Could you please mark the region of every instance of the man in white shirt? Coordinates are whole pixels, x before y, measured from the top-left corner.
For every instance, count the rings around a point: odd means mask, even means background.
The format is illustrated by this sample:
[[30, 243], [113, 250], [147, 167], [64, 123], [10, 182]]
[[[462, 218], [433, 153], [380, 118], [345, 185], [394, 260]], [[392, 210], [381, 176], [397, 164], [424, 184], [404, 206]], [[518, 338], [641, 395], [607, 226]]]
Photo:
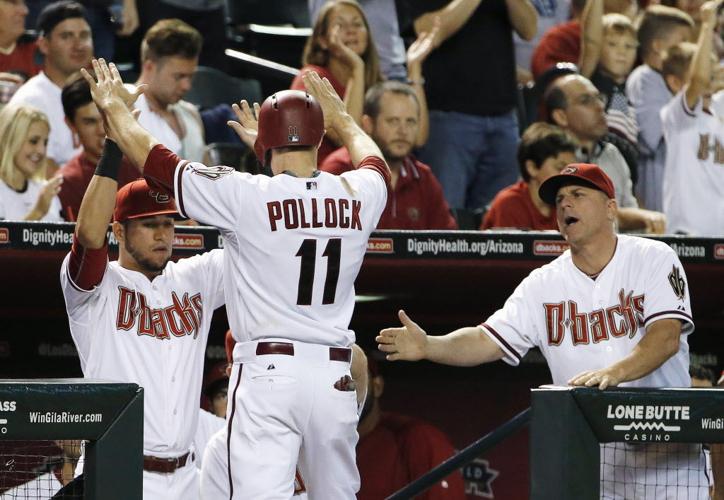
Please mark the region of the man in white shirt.
[[137, 83], [147, 85], [144, 94], [140, 96], [135, 107], [140, 110], [139, 123], [171, 151], [190, 161], [201, 161], [205, 144], [203, 125], [200, 114], [194, 105], [181, 99], [190, 89], [194, 73], [197, 67], [203, 39], [198, 31], [184, 22], [177, 19], [164, 19], [153, 25], [144, 36], [141, 51], [142, 70]]
[[68, 79], [81, 68], [88, 66], [93, 55], [93, 45], [90, 26], [86, 20], [84, 7], [78, 3], [70, 1], [59, 1], [49, 5], [39, 14], [37, 26], [40, 36], [38, 40], [38, 47], [45, 59], [42, 71], [22, 85], [11, 99], [10, 104], [30, 104], [42, 110], [48, 117], [50, 128], [47, 155], [50, 162], [47, 176], [52, 176], [60, 165], [65, 163], [80, 152], [79, 144], [75, 144], [71, 130], [66, 123], [61, 100], [61, 91]]

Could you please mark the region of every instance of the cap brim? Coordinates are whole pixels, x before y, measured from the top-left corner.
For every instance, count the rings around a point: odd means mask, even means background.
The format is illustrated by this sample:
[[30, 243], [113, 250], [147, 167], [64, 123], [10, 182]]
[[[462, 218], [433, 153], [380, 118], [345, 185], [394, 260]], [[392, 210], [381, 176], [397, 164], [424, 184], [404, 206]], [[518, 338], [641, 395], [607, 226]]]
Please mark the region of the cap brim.
[[127, 217], [122, 220], [117, 220], [119, 222], [157, 216], [162, 215], [169, 215], [178, 220], [183, 220], [185, 219], [178, 211], [174, 210], [162, 210], [158, 211], [152, 212], [147, 213], [139, 214]]
[[588, 180], [575, 175], [567, 174], [559, 174], [549, 178], [540, 185], [538, 193], [540, 198], [549, 205], [555, 206], [555, 201], [558, 190], [565, 185], [578, 185], [595, 189], [605, 193], [601, 188], [594, 183]]

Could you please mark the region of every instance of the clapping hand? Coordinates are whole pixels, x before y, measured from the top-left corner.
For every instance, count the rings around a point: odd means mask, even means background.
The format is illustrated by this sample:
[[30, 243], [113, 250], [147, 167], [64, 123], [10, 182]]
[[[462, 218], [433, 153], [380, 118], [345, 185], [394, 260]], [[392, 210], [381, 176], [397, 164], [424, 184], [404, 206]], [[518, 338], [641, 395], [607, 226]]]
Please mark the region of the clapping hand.
[[249, 148], [253, 149], [258, 133], [258, 118], [260, 107], [258, 103], [253, 103], [253, 111], [246, 100], [242, 100], [239, 104], [233, 104], [232, 108], [238, 120], [238, 121], [229, 120], [227, 123], [237, 134], [240, 138]]

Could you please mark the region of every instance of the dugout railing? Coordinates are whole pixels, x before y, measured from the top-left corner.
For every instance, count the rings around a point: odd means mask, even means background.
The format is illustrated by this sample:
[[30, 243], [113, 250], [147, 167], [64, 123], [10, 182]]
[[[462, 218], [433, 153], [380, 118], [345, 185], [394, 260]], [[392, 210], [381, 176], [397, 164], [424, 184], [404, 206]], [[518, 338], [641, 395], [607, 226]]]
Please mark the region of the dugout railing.
[[593, 500], [601, 497], [601, 443], [620, 443], [642, 445], [676, 443], [724, 443], [724, 389], [645, 389], [611, 388], [601, 391], [596, 388], [544, 386], [532, 390], [532, 406], [386, 499], [404, 500], [413, 498], [428, 489], [439, 480], [484, 454], [519, 429], [530, 423], [530, 500]]
[[[0, 380], [0, 444], [31, 442], [42, 440], [83, 440], [85, 444], [84, 471], [84, 499], [124, 500], [142, 498], [143, 417], [143, 389], [136, 384], [118, 383], [80, 379], [38, 380]], [[16, 473], [11, 464], [17, 463], [17, 457], [4, 457], [0, 466], [0, 479]], [[22, 453], [22, 449], [16, 449], [15, 453]]]

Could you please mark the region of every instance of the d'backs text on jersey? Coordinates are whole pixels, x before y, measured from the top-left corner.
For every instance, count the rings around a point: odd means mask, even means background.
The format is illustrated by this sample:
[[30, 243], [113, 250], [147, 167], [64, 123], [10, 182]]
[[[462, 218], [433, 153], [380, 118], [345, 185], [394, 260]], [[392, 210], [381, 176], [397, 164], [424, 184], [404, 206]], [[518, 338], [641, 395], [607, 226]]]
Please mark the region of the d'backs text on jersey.
[[202, 318], [203, 302], [200, 292], [192, 296], [185, 292], [180, 299], [176, 292], [171, 292], [171, 299], [172, 305], [162, 308], [153, 309], [149, 307], [147, 299], [143, 293], [119, 286], [119, 294], [116, 325], [117, 329], [130, 331], [134, 329], [139, 336], [147, 335], [161, 340], [192, 335], [194, 339], [197, 338]]
[[634, 296], [632, 291], [627, 293], [622, 289], [618, 292], [619, 303], [609, 307], [597, 309], [589, 312], [579, 311], [579, 306], [576, 301], [571, 300], [544, 304], [548, 345], [562, 345], [567, 329], [570, 333], [572, 345], [577, 345], [602, 342], [610, 339], [627, 336], [632, 339], [644, 322], [643, 308], [644, 304], [644, 294]]

